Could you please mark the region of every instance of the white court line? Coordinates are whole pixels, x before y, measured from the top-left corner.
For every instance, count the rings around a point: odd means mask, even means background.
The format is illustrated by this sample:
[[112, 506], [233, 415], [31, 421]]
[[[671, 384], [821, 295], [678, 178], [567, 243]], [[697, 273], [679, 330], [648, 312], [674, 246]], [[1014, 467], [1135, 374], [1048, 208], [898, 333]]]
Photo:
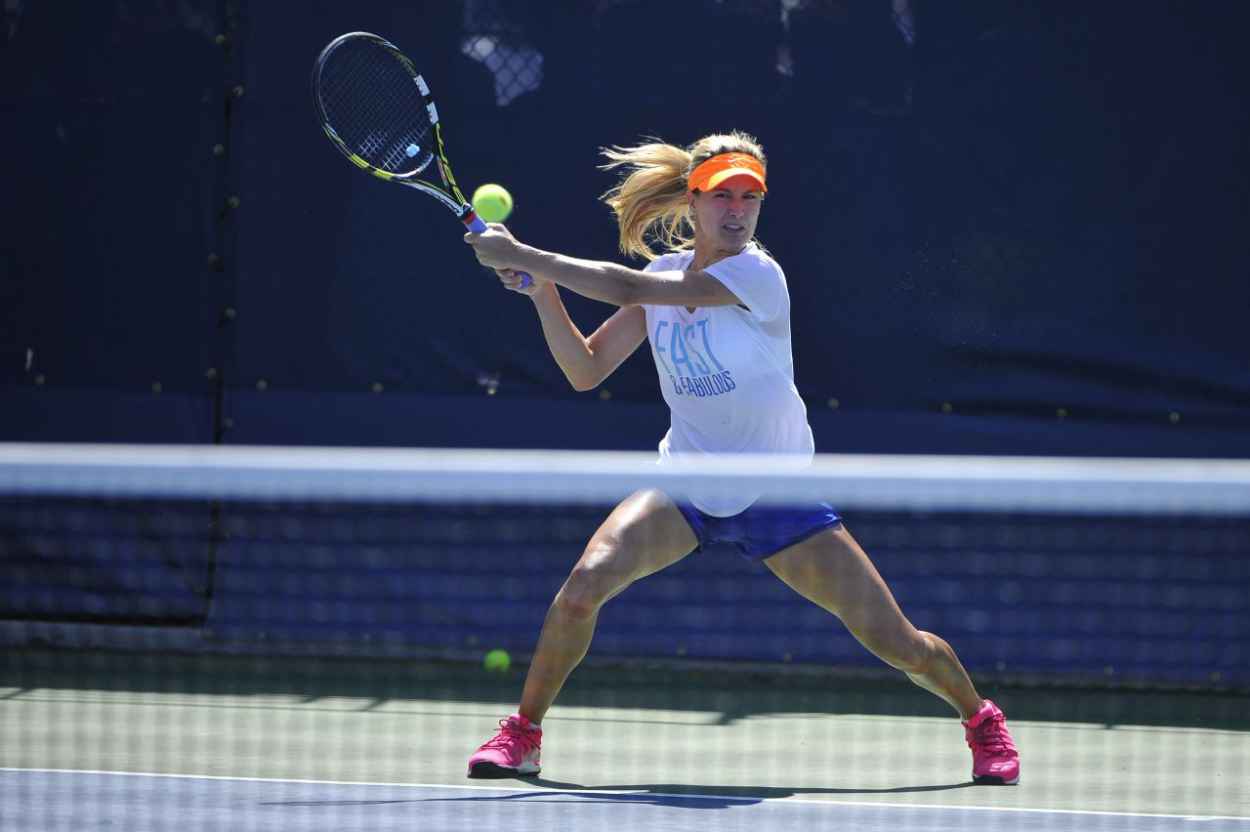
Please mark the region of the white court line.
[[[1, 772], [115, 776], [311, 785], [497, 791], [520, 792], [545, 792], [555, 794], [569, 794], [648, 795], [678, 799], [732, 800], [756, 803], [771, 801], [827, 806], [831, 805], [879, 808], [1006, 812], [1172, 819], [1195, 822], [1228, 821], [1250, 822], [1248, 816], [1216, 816], [1024, 807], [1003, 807], [937, 804], [893, 803], [793, 797], [779, 798], [761, 798], [654, 792], [642, 790], [560, 789], [537, 786], [528, 787], [379, 782], [268, 778], [234, 776], [43, 768], [0, 767]], [[989, 786], [985, 788], [1004, 788]]]

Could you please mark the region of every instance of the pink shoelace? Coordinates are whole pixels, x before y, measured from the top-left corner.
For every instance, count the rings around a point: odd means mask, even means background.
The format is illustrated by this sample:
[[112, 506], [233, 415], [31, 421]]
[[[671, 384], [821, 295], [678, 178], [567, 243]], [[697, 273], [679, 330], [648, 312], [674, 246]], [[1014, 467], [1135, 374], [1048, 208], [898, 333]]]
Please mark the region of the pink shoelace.
[[499, 722], [500, 732], [484, 744], [481, 748], [507, 748], [513, 739], [518, 740], [522, 743], [522, 754], [527, 753], [538, 745], [531, 732], [524, 729], [517, 723], [510, 719], [501, 719]]
[[978, 746], [983, 750], [1000, 756], [1015, 755], [1017, 751], [1005, 727], [1005, 719], [1000, 716], [988, 718], [970, 731], [969, 744]]

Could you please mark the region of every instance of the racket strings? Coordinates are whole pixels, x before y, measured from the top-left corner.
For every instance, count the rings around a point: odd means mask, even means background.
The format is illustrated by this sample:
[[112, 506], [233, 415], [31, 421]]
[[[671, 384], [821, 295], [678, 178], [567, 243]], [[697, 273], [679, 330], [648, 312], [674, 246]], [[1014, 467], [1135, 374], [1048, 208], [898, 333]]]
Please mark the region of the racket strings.
[[328, 122], [348, 148], [373, 166], [391, 173], [415, 173], [425, 168], [433, 158], [431, 133], [432, 127], [424, 100], [407, 69], [385, 49], [370, 43], [344, 44], [322, 67], [319, 83], [319, 92]]

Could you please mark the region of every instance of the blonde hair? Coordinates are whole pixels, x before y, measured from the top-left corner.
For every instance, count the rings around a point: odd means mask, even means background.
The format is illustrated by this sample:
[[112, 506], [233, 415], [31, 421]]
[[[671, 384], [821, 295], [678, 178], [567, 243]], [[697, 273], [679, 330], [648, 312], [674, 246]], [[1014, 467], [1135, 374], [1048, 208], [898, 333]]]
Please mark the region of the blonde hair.
[[606, 171], [624, 166], [628, 169], [617, 184], [602, 195], [600, 199], [614, 211], [618, 222], [620, 251], [627, 255], [636, 255], [652, 261], [660, 256], [652, 247], [656, 243], [667, 253], [691, 248], [694, 232], [687, 199], [687, 180], [693, 169], [711, 157], [730, 152], [746, 153], [767, 165], [762, 148], [754, 137], [736, 130], [728, 134], [714, 134], [703, 137], [685, 149], [654, 139], [636, 146], [604, 148], [602, 153], [609, 161], [600, 167]]

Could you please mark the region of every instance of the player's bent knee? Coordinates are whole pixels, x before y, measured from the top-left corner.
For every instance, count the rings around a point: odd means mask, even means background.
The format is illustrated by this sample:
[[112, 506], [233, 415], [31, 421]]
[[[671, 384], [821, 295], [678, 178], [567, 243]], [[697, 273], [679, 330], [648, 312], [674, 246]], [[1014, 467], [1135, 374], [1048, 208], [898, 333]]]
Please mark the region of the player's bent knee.
[[577, 620], [585, 620], [594, 616], [601, 605], [592, 601], [588, 596], [571, 594], [562, 590], [557, 596], [555, 606], [569, 618]]
[[565, 584], [557, 595], [554, 604], [565, 616], [578, 620], [584, 620], [593, 617], [602, 605], [603, 601], [601, 595], [581, 581], [575, 581], [571, 577]]
[[612, 575], [602, 568], [590, 568], [579, 566], [574, 569], [557, 596], [556, 603], [566, 615], [578, 619], [587, 619], [595, 615], [605, 602], [620, 590], [619, 581], [613, 580]]

